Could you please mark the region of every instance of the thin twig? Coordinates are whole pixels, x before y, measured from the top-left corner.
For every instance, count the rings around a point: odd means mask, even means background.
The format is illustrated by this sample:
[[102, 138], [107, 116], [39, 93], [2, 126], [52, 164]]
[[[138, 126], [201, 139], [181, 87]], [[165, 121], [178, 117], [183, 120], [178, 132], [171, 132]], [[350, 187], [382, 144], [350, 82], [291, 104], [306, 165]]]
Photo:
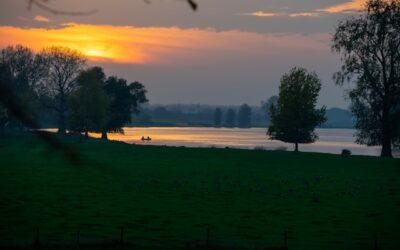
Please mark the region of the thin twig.
[[[88, 11], [66, 11], [53, 8], [47, 4], [51, 1], [47, 0], [28, 0], [28, 9], [31, 9], [33, 5], [43, 10], [51, 13], [55, 15], [64, 15], [77, 16], [90, 15], [96, 13], [97, 11], [96, 9]], [[196, 11], [198, 7], [198, 4], [193, 0], [185, 0], [189, 5], [193, 11]], [[150, 3], [150, 0], [144, 0], [145, 2]]]

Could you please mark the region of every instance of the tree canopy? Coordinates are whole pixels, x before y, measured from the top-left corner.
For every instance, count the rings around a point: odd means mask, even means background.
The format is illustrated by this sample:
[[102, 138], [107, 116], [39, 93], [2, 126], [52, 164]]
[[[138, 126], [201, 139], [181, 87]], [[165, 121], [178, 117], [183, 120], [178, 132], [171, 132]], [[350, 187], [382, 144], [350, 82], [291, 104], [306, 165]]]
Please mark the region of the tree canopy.
[[225, 127], [232, 128], [236, 126], [236, 113], [234, 109], [230, 108], [229, 108], [226, 113], [225, 116]]
[[222, 123], [222, 112], [221, 108], [216, 108], [214, 112], [214, 127], [221, 127]]
[[[3, 66], [3, 73], [8, 75], [7, 79], [8, 86], [18, 99], [18, 102], [27, 109], [27, 114], [32, 118], [37, 115], [39, 107], [38, 94], [39, 85], [42, 83], [47, 73], [47, 67], [41, 56], [36, 54], [30, 49], [20, 45], [9, 46], [1, 50], [0, 58], [0, 62]], [[13, 117], [9, 112], [5, 109], [1, 111], [4, 123], [9, 129], [20, 128], [22, 127], [21, 122]], [[5, 121], [7, 116], [7, 122]]]
[[[107, 79], [101, 67], [92, 67], [85, 70], [86, 60], [78, 51], [62, 47], [55, 47], [47, 48], [38, 53], [34, 53], [31, 49], [19, 45], [7, 47], [1, 50], [0, 57], [2, 91], [7, 92], [1, 95], [2, 101], [0, 108], [0, 129], [2, 133], [7, 128], [23, 129], [26, 125], [20, 120], [35, 121], [35, 128], [40, 127], [37, 123], [39, 116], [57, 116], [57, 124], [60, 133], [65, 133], [67, 128], [71, 131], [80, 133], [97, 132], [123, 132], [122, 127], [131, 121], [132, 114], [140, 113], [139, 104], [147, 102], [145, 86], [138, 82], [127, 83], [127, 80], [113, 76]], [[28, 117], [14, 117], [15, 115], [7, 100], [13, 98], [12, 103], [18, 103], [18, 109], [24, 108], [22, 114], [19, 109], [17, 113]]]
[[130, 122], [131, 122], [132, 114], [136, 114], [139, 113], [139, 105], [148, 101], [146, 95], [146, 90], [143, 84], [137, 82], [127, 83], [127, 80], [113, 76], [107, 79], [104, 86], [105, 93], [107, 94], [109, 102], [107, 109], [107, 114], [106, 123], [104, 128], [102, 132], [102, 137], [107, 139], [107, 132], [123, 132], [123, 126]]
[[251, 117], [252, 113], [250, 105], [244, 104], [240, 106], [238, 113], [238, 127], [241, 128], [250, 128], [251, 126]]
[[58, 115], [58, 127], [59, 133], [64, 134], [66, 131], [66, 117], [68, 109], [67, 100], [70, 94], [76, 89], [77, 83], [77, 77], [84, 68], [86, 64], [86, 59], [79, 51], [64, 47], [51, 47], [43, 50], [40, 54], [48, 68], [48, 72], [46, 76], [46, 80], [44, 82], [45, 86], [42, 93], [44, 103], [47, 107], [56, 111]]
[[336, 28], [336, 32], [333, 37], [333, 49], [340, 54], [343, 64], [341, 70], [335, 76], [336, 83], [342, 85], [346, 80], [355, 83], [348, 93], [351, 102], [351, 109], [356, 118], [357, 142], [361, 144], [374, 145], [382, 145], [382, 156], [392, 157], [392, 144], [399, 141], [400, 133], [400, 0], [368, 0], [365, 11], [361, 15], [341, 21]]
[[86, 136], [90, 132], [101, 132], [106, 123], [107, 108], [108, 102], [107, 96], [104, 90], [105, 75], [102, 68], [98, 67], [92, 67], [80, 73], [77, 79], [77, 87], [75, 91], [70, 94], [69, 101], [70, 110], [69, 115], [69, 127], [71, 131], [80, 133], [85, 132]]
[[310, 143], [315, 141], [318, 137], [314, 131], [316, 126], [322, 124], [325, 120], [325, 106], [320, 109], [316, 109], [317, 100], [321, 86], [321, 82], [316, 74], [307, 72], [307, 70], [302, 68], [293, 68], [288, 74], [284, 74], [281, 79], [278, 101], [276, 105], [272, 104], [270, 108], [271, 123], [268, 130], [269, 138], [295, 144], [295, 151], [298, 151], [298, 143]]

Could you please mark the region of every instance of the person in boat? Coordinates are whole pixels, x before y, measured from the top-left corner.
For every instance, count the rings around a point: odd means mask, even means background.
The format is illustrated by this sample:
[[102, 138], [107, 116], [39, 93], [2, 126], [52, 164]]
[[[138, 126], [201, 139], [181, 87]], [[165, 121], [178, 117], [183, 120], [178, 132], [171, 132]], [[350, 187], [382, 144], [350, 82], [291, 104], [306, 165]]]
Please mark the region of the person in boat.
[[141, 139], [143, 141], [151, 141], [152, 140], [148, 135], [146, 139], [143, 135]]

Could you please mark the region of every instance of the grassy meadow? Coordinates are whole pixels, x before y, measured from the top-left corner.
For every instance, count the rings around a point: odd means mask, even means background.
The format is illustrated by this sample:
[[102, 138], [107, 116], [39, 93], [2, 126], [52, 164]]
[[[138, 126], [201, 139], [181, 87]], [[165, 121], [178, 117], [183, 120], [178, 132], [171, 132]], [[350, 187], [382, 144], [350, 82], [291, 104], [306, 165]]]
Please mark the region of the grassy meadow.
[[72, 165], [62, 155], [51, 150], [33, 135], [21, 135], [0, 139], [0, 246], [25, 246], [33, 243], [36, 228], [39, 228], [41, 245], [74, 245], [78, 229], [81, 243], [109, 242], [120, 238], [120, 228], [124, 226], [124, 241], [142, 247], [182, 248], [191, 245], [204, 245], [209, 230], [209, 244], [234, 248], [251, 248], [278, 247], [284, 245], [284, 231], [287, 230], [288, 247], [292, 249], [374, 249], [374, 235], [381, 249], [400, 249], [400, 161], [395, 159], [384, 159], [356, 156], [346, 157], [324, 154], [224, 149], [196, 149], [130, 145], [118, 142], [105, 142], [94, 140], [80, 143], [76, 138], [64, 138], [65, 142], [80, 152], [83, 161], [82, 165]]

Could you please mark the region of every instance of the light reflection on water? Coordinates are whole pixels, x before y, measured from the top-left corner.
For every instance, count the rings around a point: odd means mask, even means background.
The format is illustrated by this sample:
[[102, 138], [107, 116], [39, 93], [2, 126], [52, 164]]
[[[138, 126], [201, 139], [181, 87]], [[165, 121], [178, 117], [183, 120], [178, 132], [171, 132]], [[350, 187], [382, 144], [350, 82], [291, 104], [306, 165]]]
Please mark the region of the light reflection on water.
[[[190, 147], [226, 147], [252, 149], [256, 147], [261, 147], [267, 150], [272, 150], [285, 148], [288, 150], [293, 150], [293, 145], [277, 141], [269, 140], [266, 134], [266, 129], [261, 128], [241, 129], [236, 128], [232, 129], [224, 128], [203, 128], [181, 127], [160, 127], [138, 128], [129, 127], [124, 129], [126, 134], [118, 134], [110, 133], [108, 136], [110, 140], [115, 140], [138, 144], [151, 145], [183, 146]], [[316, 129], [320, 139], [312, 144], [305, 144], [300, 145], [300, 150], [307, 152], [316, 152], [340, 154], [343, 148], [351, 150], [353, 154], [360, 155], [380, 155], [380, 147], [368, 147], [354, 143], [354, 136], [355, 130], [349, 129]], [[148, 136], [153, 139], [149, 142], [143, 142], [140, 140], [142, 136], [146, 137]], [[94, 137], [100, 137], [100, 134], [89, 134]]]

